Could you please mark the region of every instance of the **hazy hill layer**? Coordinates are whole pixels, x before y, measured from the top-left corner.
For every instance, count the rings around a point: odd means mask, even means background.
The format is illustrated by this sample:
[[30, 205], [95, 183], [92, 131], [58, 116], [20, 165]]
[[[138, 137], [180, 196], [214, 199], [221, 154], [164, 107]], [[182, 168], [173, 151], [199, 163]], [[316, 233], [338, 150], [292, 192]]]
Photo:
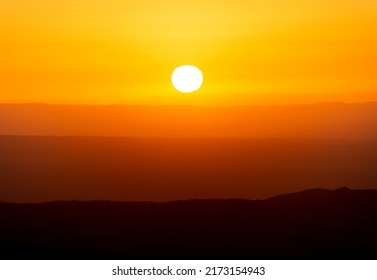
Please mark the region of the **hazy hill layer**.
[[106, 106], [22, 104], [7, 104], [0, 105], [0, 134], [6, 135], [95, 136], [159, 137], [240, 137], [263, 138], [306, 138], [377, 139], [377, 103], [352, 104], [332, 103], [323, 104], [280, 106], [211, 107], [167, 106], [122, 106], [116, 105]]
[[243, 198], [254, 199], [321, 186], [334, 189], [343, 186], [355, 188], [376, 188], [377, 144], [376, 140], [277, 140], [221, 138], [214, 139], [124, 138], [92, 137], [55, 137], [1, 136], [0, 141], [0, 200], [19, 202], [35, 202], [57, 200], [142, 200], [163, 201], [199, 198]]

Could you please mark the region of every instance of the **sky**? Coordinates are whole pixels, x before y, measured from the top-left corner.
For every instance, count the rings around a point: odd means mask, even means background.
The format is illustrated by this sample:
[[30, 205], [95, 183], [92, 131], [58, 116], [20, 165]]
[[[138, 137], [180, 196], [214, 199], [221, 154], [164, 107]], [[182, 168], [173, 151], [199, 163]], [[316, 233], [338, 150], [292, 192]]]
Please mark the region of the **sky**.
[[[253, 1], [195, 0], [186, 1], [160, 0], [140, 0], [136, 1], [112, 0], [103, 1], [95, 0], [2, 0], [0, 4], [0, 103], [31, 103], [158, 105], [187, 105], [210, 106], [268, 104], [295, 104], [339, 101], [344, 102], [360, 102], [377, 101], [377, 0], [325, 0], [309, 1], [257, 0]], [[174, 89], [170, 80], [171, 73], [177, 67], [186, 64], [196, 65], [202, 70], [204, 77], [203, 88], [192, 94], [182, 94]]]

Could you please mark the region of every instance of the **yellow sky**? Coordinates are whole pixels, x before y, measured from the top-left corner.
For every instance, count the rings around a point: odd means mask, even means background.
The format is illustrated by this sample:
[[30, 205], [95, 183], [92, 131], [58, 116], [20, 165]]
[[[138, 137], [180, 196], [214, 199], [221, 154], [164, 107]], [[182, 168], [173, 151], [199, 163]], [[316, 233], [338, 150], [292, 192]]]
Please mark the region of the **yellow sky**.
[[[294, 1], [272, 0], [231, 0], [192, 0], [188, 1], [152, 0], [123, 1], [119, 0], [1, 0], [0, 5], [0, 102], [29, 102], [103, 104], [115, 103], [152, 105], [167, 104], [211, 105], [282, 104], [335, 101], [360, 102], [377, 100], [377, 0], [298, 0]], [[170, 82], [170, 76], [174, 68], [183, 64], [197, 65], [205, 75], [202, 88], [196, 93], [187, 95], [175, 91]]]

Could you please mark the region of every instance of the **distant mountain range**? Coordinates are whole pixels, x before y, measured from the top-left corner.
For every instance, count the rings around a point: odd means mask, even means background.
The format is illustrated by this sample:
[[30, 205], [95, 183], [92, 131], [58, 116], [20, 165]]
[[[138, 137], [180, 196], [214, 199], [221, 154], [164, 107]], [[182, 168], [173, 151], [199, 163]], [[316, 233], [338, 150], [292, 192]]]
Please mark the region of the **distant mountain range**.
[[265, 106], [213, 107], [170, 106], [134, 106], [112, 105], [57, 105], [35, 104], [0, 104], [0, 135], [33, 135], [56, 136], [113, 136], [136, 137], [221, 137], [262, 138], [341, 139], [377, 139], [377, 102], [355, 104], [333, 103], [323, 103], [307, 105]]
[[153, 202], [121, 202], [99, 201], [86, 202], [74, 201], [61, 201], [36, 204], [22, 204], [0, 203], [0, 238], [3, 242], [0, 252], [1, 259], [377, 259], [377, 190], [351, 190], [347, 188], [341, 188], [336, 190], [314, 189], [301, 192], [281, 195], [264, 200], [194, 200], [159, 203]]

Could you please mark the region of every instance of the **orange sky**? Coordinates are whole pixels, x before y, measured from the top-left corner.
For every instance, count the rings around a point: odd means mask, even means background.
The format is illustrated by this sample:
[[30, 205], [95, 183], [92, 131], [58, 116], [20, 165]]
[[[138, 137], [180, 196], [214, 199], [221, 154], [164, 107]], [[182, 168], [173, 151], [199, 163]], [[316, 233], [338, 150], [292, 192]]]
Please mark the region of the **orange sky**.
[[[0, 103], [33, 102], [87, 104], [134, 104], [149, 105], [172, 104], [209, 105], [283, 104], [335, 101], [358, 102], [377, 100], [377, 2], [373, 0], [299, 0], [295, 1], [271, 0], [242, 1], [206, 0], [175, 1], [171, 0], [140, 0], [136, 1], [112, 0], [103, 1], [95, 0], [2, 0], [0, 6]], [[183, 64], [196, 64], [204, 73], [204, 86], [196, 93], [187, 95], [175, 91], [170, 82], [170, 75], [174, 68]]]

